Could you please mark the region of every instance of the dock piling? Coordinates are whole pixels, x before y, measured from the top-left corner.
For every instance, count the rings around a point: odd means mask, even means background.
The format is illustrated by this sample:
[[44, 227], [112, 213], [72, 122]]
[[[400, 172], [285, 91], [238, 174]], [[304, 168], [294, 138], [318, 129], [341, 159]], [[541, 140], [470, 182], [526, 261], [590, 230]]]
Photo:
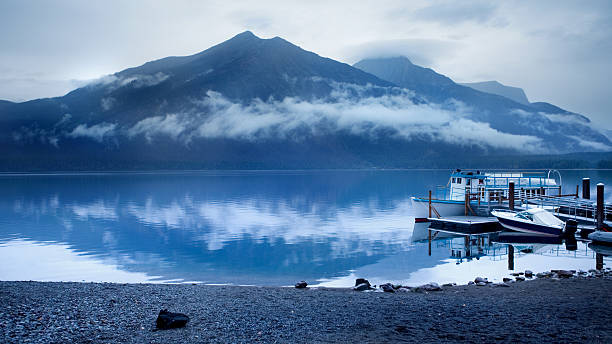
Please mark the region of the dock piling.
[[428, 255], [431, 256], [431, 246], [432, 236], [431, 231], [433, 230], [429, 229], [428, 230]]
[[599, 253], [596, 253], [596, 270], [602, 270], [603, 268], [603, 255]]
[[513, 245], [508, 244], [508, 270], [514, 270], [514, 249]]
[[602, 183], [598, 183], [597, 186], [597, 202], [596, 206], [597, 226], [597, 230], [603, 230], [604, 214], [604, 184]]
[[512, 181], [510, 181], [509, 184], [509, 208], [510, 210], [514, 210], [515, 192], [515, 183]]
[[582, 198], [585, 199], [590, 199], [590, 178], [583, 178], [582, 181]]
[[578, 198], [579, 196], [579, 185], [576, 185], [576, 190], [575, 197]]
[[429, 216], [427, 217], [431, 218], [432, 216], [432, 208], [431, 210], [432, 204], [432, 192], [433, 191], [429, 190], [429, 200], [428, 204], [429, 212]]

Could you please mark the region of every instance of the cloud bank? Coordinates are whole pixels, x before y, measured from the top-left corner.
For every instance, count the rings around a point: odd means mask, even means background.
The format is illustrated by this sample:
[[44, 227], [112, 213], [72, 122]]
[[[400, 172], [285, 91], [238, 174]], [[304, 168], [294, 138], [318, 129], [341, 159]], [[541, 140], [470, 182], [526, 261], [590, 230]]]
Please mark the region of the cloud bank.
[[264, 139], [284, 139], [301, 140], [309, 136], [346, 132], [375, 139], [383, 135], [408, 140], [417, 138], [462, 145], [476, 145], [486, 147], [535, 151], [542, 150], [542, 140], [536, 136], [508, 134], [491, 128], [489, 124], [470, 120], [470, 108], [458, 102], [443, 105], [429, 104], [414, 104], [410, 91], [402, 90], [398, 94], [375, 97], [352, 98], [350, 90], [336, 88], [330, 99], [309, 101], [289, 97], [279, 101], [267, 101], [255, 100], [247, 105], [232, 102], [219, 93], [209, 91], [206, 98], [197, 102], [197, 110], [188, 113], [154, 116], [140, 121], [127, 130], [127, 135], [132, 138], [142, 135], [150, 142], [157, 136], [165, 136], [188, 143], [196, 138], [227, 138], [252, 141]]

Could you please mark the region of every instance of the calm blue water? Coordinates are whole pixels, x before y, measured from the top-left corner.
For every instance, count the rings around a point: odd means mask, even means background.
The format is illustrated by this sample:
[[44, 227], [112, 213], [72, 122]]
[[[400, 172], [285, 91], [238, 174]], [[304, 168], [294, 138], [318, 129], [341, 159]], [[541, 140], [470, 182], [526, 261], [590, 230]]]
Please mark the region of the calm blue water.
[[[505, 245], [494, 245], [486, 248], [477, 259], [457, 259], [452, 256], [461, 249], [463, 239], [441, 239], [434, 242], [432, 256], [427, 254], [426, 230], [412, 226], [410, 196], [422, 196], [435, 185], [447, 184], [448, 170], [411, 171], [325, 171], [141, 173], [49, 175], [0, 175], [0, 262], [0, 280], [147, 282], [199, 282], [213, 284], [270, 285], [289, 285], [305, 279], [312, 285], [352, 286], [355, 277], [365, 277], [376, 283], [391, 281], [409, 284], [417, 284], [431, 281], [464, 283], [478, 275], [499, 279], [508, 273]], [[591, 269], [595, 266], [594, 253], [580, 242], [578, 251], [567, 252], [562, 245], [538, 245], [531, 247], [534, 253], [518, 253], [514, 268], [541, 271], [553, 268]], [[562, 171], [566, 192], [574, 192], [582, 177], [592, 177], [593, 195], [597, 181], [609, 184], [606, 199], [612, 201], [612, 171]]]

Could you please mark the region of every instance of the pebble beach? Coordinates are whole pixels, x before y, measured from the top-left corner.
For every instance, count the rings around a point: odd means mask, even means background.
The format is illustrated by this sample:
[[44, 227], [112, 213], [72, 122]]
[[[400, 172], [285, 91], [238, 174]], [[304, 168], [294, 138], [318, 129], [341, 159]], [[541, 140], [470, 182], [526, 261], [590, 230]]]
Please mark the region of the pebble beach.
[[[397, 292], [389, 293], [380, 291], [360, 292], [351, 289], [214, 286], [194, 284], [133, 284], [42, 282], [0, 282], [0, 342], [7, 343], [246, 343], [255, 342], [272, 343], [399, 342], [444, 342], [607, 343], [612, 342], [612, 275], [597, 278], [575, 277], [564, 279], [546, 278], [503, 284], [444, 286], [438, 291]], [[155, 321], [160, 309], [187, 314], [191, 319], [185, 328], [157, 331]]]

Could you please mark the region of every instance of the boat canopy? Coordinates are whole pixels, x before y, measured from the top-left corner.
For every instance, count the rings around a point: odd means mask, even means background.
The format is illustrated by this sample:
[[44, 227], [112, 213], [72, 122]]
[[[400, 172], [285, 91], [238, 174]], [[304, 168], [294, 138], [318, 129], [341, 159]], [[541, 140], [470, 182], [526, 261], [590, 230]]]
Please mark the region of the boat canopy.
[[535, 222], [533, 223], [549, 226], [553, 226], [564, 227], [565, 223], [546, 210], [539, 208], [535, 208], [533, 209], [529, 209], [525, 211], [517, 213], [516, 217], [529, 220]]

